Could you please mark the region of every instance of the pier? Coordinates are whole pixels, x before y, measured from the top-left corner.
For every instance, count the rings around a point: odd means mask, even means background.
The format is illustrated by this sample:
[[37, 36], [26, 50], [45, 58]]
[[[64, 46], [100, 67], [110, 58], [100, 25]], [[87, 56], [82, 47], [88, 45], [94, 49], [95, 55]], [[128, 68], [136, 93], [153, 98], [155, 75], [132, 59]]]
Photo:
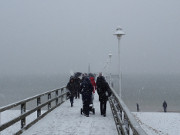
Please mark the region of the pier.
[[[115, 89], [111, 88], [112, 94], [109, 100], [109, 106], [107, 114], [105, 118], [100, 115], [99, 108], [97, 93], [95, 95], [94, 106], [95, 104], [96, 113], [91, 115], [88, 118], [80, 114], [80, 110], [82, 107], [82, 103], [81, 99], [75, 99], [75, 107], [70, 108], [70, 104], [68, 100], [66, 87], [62, 87], [62, 88], [49, 91], [26, 99], [0, 108], [1, 114], [6, 113], [13, 110], [19, 111], [16, 116], [15, 116], [9, 120], [7, 119], [5, 122], [1, 123], [0, 129], [1, 133], [9, 131], [13, 134], [18, 135], [24, 132], [28, 133], [32, 128], [36, 128], [33, 134], [45, 134], [44, 130], [46, 129], [46, 131], [52, 127], [53, 131], [48, 131], [48, 133], [53, 132], [51, 133], [65, 134], [65, 130], [66, 126], [75, 121], [74, 127], [66, 129], [68, 134], [79, 134], [83, 133], [83, 129], [87, 129], [88, 134], [95, 134], [95, 132], [105, 132], [100, 134], [110, 134], [110, 133], [122, 135], [147, 135], [135, 119], [127, 107], [114, 90]], [[58, 118], [53, 121], [52, 116]], [[97, 130], [93, 129], [93, 127], [97, 127]], [[73, 121], [69, 121], [70, 118]], [[53, 124], [47, 124], [52, 122]], [[51, 127], [46, 126], [48, 125]]]

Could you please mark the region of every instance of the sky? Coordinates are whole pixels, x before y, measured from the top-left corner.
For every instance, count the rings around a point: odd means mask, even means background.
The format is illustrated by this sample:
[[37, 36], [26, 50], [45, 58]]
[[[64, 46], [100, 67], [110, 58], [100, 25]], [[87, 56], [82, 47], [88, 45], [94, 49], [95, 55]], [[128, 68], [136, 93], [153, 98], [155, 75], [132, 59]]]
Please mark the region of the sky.
[[[134, 1], [130, 0], [76, 0], [77, 1], [69, 0], [25, 0], [27, 1], [19, 0], [10, 1], [2, 0], [0, 2], [0, 75], [5, 74], [17, 74], [21, 75], [28, 74], [55, 74], [66, 73], [68, 74], [72, 71], [88, 72], [88, 66], [89, 64], [92, 72], [105, 72], [118, 73], [118, 42], [117, 37], [113, 35], [117, 27], [120, 26], [125, 33], [120, 42], [121, 70], [122, 73], [170, 73], [180, 74], [180, 45], [180, 1], [178, 0], [138, 0]], [[108, 55], [110, 51], [112, 54], [111, 63]]]

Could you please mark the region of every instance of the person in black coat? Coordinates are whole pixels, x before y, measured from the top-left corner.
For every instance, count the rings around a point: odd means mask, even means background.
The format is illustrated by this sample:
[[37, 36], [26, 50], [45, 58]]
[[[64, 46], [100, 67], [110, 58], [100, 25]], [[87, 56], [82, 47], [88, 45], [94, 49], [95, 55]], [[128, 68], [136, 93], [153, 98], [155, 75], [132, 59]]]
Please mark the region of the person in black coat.
[[136, 103], [137, 108], [137, 112], [139, 112], [140, 111], [139, 106], [139, 105], [140, 104]]
[[165, 113], [167, 110], [166, 111], [167, 108], [167, 104], [165, 100], [163, 103], [163, 108]]
[[106, 104], [109, 96], [111, 96], [111, 93], [110, 88], [104, 77], [101, 75], [97, 78], [96, 84], [97, 86], [97, 92], [99, 96], [100, 106], [101, 116], [102, 114], [105, 118], [106, 114]]
[[83, 105], [83, 112], [85, 115], [85, 116], [89, 117], [89, 106], [91, 102], [92, 93], [93, 91], [93, 87], [88, 77], [85, 77], [82, 83], [81, 84], [81, 90]]
[[97, 87], [99, 85], [100, 86], [99, 82], [100, 84], [103, 77], [104, 81], [105, 79], [103, 75], [102, 77], [102, 73], [99, 73], [99, 77], [98, 75], [96, 82]]
[[72, 77], [71, 77], [66, 87], [69, 91], [70, 96], [69, 94], [70, 99], [71, 107], [73, 107], [73, 103], [74, 97], [76, 93], [75, 88], [74, 78]]
[[81, 81], [80, 78], [76, 77], [74, 78], [75, 88], [75, 98], [80, 98], [80, 85]]

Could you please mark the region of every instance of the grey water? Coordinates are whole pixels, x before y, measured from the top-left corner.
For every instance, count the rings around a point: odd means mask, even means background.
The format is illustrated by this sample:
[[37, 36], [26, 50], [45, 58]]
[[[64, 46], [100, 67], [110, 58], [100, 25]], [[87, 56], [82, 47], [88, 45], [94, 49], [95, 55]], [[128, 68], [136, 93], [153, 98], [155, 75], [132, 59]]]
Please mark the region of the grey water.
[[[163, 75], [157, 74], [149, 75], [151, 74], [133, 75], [128, 75], [124, 74], [126, 75], [122, 75], [122, 98], [125, 103], [131, 111], [136, 111], [136, 103], [138, 103], [141, 111], [162, 111], [162, 104], [165, 99], [168, 106], [168, 111], [180, 111], [180, 75]], [[13, 75], [11, 76], [0, 76], [0, 107], [4, 106], [11, 103], [16, 102], [29, 97], [51, 90], [62, 87], [66, 85], [69, 79], [69, 75], [30, 75], [18, 76]], [[112, 76], [114, 89], [118, 92], [118, 76]]]
[[69, 79], [68, 75], [56, 74], [58, 75], [6, 75], [0, 76], [0, 107], [16, 102], [39, 94], [65, 86], [66, 84]]

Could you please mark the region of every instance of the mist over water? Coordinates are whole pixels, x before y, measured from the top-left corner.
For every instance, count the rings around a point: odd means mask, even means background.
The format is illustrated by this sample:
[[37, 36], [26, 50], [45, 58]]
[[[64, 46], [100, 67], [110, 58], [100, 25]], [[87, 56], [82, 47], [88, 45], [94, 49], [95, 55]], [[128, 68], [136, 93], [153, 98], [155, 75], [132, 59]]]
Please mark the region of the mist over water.
[[[122, 98], [125, 103], [131, 111], [136, 111], [136, 103], [138, 103], [141, 111], [162, 111], [162, 104], [165, 99], [168, 106], [168, 111], [180, 111], [180, 104], [179, 106], [180, 100], [180, 75], [149, 75], [145, 74], [139, 75], [128, 75], [124, 74], [126, 75], [122, 75]], [[16, 102], [23, 99], [51, 90], [65, 86], [69, 80], [70, 75], [62, 75], [38, 75], [16, 76], [0, 76], [0, 105], [1, 107], [11, 103]], [[118, 76], [114, 75], [112, 77], [114, 88], [118, 93]]]
[[59, 74], [55, 75], [25, 75], [21, 76], [15, 75], [1, 76], [0, 79], [0, 100], [1, 98], [0, 106], [3, 106], [11, 103], [16, 102], [29, 97], [46, 92], [47, 91], [51, 90], [65, 86], [69, 78], [69, 76], [64, 74]]

